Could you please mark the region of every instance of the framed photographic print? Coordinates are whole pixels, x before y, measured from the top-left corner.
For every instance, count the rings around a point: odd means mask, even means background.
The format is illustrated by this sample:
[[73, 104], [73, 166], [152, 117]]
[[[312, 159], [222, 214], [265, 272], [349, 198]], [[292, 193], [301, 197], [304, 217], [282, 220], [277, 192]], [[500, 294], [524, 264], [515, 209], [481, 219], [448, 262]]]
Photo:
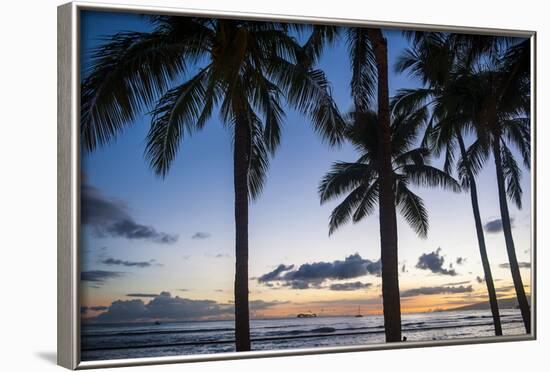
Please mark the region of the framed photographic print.
[[535, 32], [289, 16], [110, 5], [74, 2], [58, 7], [58, 364], [71, 369], [113, 366], [508, 341], [531, 340], [536, 337], [535, 298]]

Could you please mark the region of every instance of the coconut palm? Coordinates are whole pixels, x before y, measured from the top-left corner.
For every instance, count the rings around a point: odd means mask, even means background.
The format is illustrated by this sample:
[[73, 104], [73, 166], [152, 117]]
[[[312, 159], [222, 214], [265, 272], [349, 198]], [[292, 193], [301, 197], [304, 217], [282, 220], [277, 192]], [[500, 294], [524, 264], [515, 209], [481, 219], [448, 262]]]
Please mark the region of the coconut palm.
[[284, 116], [282, 103], [283, 97], [293, 107], [310, 117], [315, 130], [332, 145], [338, 143], [342, 134], [343, 121], [331, 97], [329, 85], [323, 72], [314, 68], [314, 63], [321, 52], [323, 43], [333, 37], [334, 29], [329, 27], [316, 27], [303, 47], [290, 34], [307, 28], [303, 26], [269, 22], [259, 22], [186, 17], [150, 16], [154, 28], [152, 32], [119, 33], [111, 38], [93, 54], [93, 66], [83, 84], [82, 91], [81, 133], [83, 147], [89, 151], [112, 140], [130, 124], [145, 109], [151, 109], [152, 120], [145, 151], [146, 158], [154, 172], [163, 178], [167, 175], [182, 140], [205, 127], [215, 110], [219, 111], [221, 121], [232, 134], [235, 203], [235, 334], [237, 351], [250, 350], [248, 286], [248, 202], [259, 197], [263, 187], [270, 157], [278, 148]]
[[380, 29], [354, 28], [347, 28], [346, 37], [352, 72], [351, 91], [355, 112], [366, 112], [375, 101], [378, 108], [377, 117], [379, 128], [375, 133], [378, 144], [377, 148], [379, 163], [377, 167], [379, 180], [378, 193], [380, 236], [381, 240], [382, 292], [385, 334], [387, 342], [396, 342], [401, 341], [401, 318], [399, 284], [398, 245], [396, 207], [395, 193], [393, 189], [395, 181], [392, 167], [391, 128], [388, 82], [388, 57], [387, 42]]
[[[346, 196], [332, 211], [329, 223], [329, 234], [333, 233], [343, 225], [351, 221], [357, 223], [375, 212], [377, 202], [380, 206], [381, 179], [380, 174], [381, 166], [378, 133], [381, 129], [378, 115], [372, 111], [354, 112], [350, 114], [346, 136], [360, 155], [356, 162], [335, 162], [320, 183], [318, 192], [322, 203]], [[427, 111], [421, 112], [417, 111], [410, 114], [392, 115], [391, 136], [391, 144], [392, 188], [394, 205], [414, 231], [421, 237], [426, 237], [428, 233], [428, 212], [421, 197], [414, 193], [410, 186], [425, 187], [442, 187], [456, 192], [460, 191], [460, 185], [450, 175], [430, 165], [430, 151], [423, 147], [416, 147], [418, 128], [426, 121]]]
[[[431, 98], [435, 107], [434, 112], [439, 121], [436, 127], [438, 147], [446, 146], [446, 167], [452, 167], [454, 148], [459, 147], [461, 159], [458, 165], [463, 184], [470, 188], [482, 260], [497, 334], [503, 333], [496, 318], [498, 310], [493, 283], [489, 283], [490, 273], [484, 247], [480, 217], [476, 214], [475, 177], [491, 152], [495, 163], [502, 223], [511, 270], [518, 301], [527, 333], [530, 333], [530, 312], [516, 257], [507, 202], [507, 195], [520, 209], [522, 192], [520, 184], [521, 171], [509, 147], [510, 143], [518, 149], [526, 168], [530, 166], [529, 91], [529, 42], [506, 39], [483, 38], [477, 37], [475, 45], [482, 50], [473, 58], [472, 43], [468, 43], [466, 37], [461, 37], [462, 44], [448, 37], [442, 42], [432, 35], [424, 35], [421, 44], [417, 43], [421, 51], [408, 51], [397, 67], [402, 70], [409, 69], [423, 80], [430, 88], [413, 91], [403, 91], [398, 94], [402, 104], [409, 107], [419, 105]], [[477, 138], [467, 151], [462, 136], [463, 130], [475, 131]], [[461, 57], [457, 62], [457, 53]]]
[[481, 168], [485, 160], [492, 154], [495, 166], [502, 226], [510, 268], [518, 302], [526, 332], [531, 333], [530, 306], [526, 296], [518, 264], [512, 232], [508, 204], [508, 198], [521, 210], [522, 205], [521, 170], [510, 147], [516, 148], [526, 169], [530, 169], [530, 92], [529, 69], [529, 40], [510, 47], [500, 60], [488, 69], [472, 75], [468, 90], [464, 96], [464, 104], [470, 110], [467, 114], [476, 125], [478, 140], [467, 150], [471, 164], [475, 164], [475, 170]]
[[437, 33], [415, 33], [409, 35], [413, 42], [413, 47], [405, 51], [400, 58], [396, 66], [398, 72], [410, 71], [412, 75], [424, 83], [425, 88], [403, 90], [399, 91], [394, 99], [394, 104], [397, 109], [413, 110], [418, 107], [424, 110], [429, 107], [433, 116], [425, 138], [436, 155], [445, 153], [444, 170], [452, 174], [457, 153], [460, 159], [458, 172], [462, 186], [469, 190], [479, 249], [493, 320], [495, 335], [502, 335], [502, 329], [497, 298], [486, 246], [478, 199], [476, 180], [467, 156], [467, 150], [463, 137], [463, 131], [471, 131], [471, 123], [468, 118], [462, 115], [461, 107], [456, 106], [461, 101], [456, 99], [454, 93], [461, 90], [460, 86], [461, 82], [460, 75], [463, 68], [471, 63], [474, 52], [471, 45], [458, 45], [453, 35]]

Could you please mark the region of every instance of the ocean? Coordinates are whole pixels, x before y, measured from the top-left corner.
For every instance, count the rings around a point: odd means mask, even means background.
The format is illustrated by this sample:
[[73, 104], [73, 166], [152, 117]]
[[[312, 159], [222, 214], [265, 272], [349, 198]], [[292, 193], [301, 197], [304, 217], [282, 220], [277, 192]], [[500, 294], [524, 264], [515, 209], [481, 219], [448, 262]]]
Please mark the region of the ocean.
[[[233, 321], [193, 321], [191, 322], [179, 322], [127, 324], [87, 324], [82, 326], [81, 337], [81, 361], [89, 361], [217, 353], [234, 352]], [[289, 318], [251, 320], [252, 350], [267, 350], [298, 349], [320, 347], [351, 346], [385, 343], [382, 315], [366, 315], [360, 318], [346, 317]], [[486, 310], [470, 310], [407, 314], [402, 315], [402, 334], [410, 341], [444, 340], [475, 337], [492, 336], [494, 332], [491, 314]], [[525, 333], [519, 310], [513, 309], [502, 309], [501, 316], [504, 335], [521, 335]]]

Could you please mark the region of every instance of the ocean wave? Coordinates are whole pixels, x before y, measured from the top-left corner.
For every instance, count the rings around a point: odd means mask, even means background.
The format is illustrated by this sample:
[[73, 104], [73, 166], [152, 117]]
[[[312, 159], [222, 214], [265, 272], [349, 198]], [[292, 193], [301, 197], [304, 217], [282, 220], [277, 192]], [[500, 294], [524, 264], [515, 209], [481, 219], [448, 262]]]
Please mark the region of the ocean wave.
[[101, 337], [142, 336], [152, 335], [179, 334], [201, 333], [224, 332], [230, 332], [234, 331], [234, 328], [205, 328], [201, 329], [197, 328], [198, 329], [178, 329], [156, 330], [131, 331], [127, 332], [123, 331], [111, 332], [83, 333], [81, 337], [92, 338]]

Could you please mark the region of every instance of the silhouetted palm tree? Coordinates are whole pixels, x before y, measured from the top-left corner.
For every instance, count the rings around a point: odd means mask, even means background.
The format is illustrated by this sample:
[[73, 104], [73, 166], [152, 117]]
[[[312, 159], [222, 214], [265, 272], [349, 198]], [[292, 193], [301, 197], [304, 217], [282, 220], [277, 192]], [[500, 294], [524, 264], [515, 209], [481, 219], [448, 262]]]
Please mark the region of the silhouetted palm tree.
[[467, 150], [463, 138], [462, 131], [472, 131], [470, 118], [464, 116], [459, 106], [460, 100], [455, 97], [456, 92], [461, 90], [460, 85], [461, 81], [460, 76], [462, 70], [472, 62], [471, 57], [473, 53], [471, 45], [458, 44], [453, 35], [438, 33], [417, 33], [410, 35], [414, 42], [413, 47], [405, 51], [400, 58], [395, 69], [400, 72], [410, 70], [412, 75], [424, 83], [425, 88], [400, 90], [394, 98], [394, 104], [399, 109], [411, 110], [418, 108], [424, 110], [430, 106], [432, 113], [431, 124], [426, 133], [425, 140], [437, 155], [445, 152], [445, 159], [444, 168], [447, 173], [452, 173], [457, 151], [460, 158], [458, 172], [462, 186], [469, 189], [478, 243], [496, 336], [502, 335], [502, 329], [494, 283], [487, 253], [485, 239], [478, 200], [476, 180], [467, 156]]
[[385, 334], [387, 342], [401, 342], [401, 318], [399, 284], [398, 245], [396, 208], [395, 194], [393, 189], [395, 181], [392, 166], [391, 131], [388, 82], [388, 57], [387, 42], [380, 29], [354, 28], [347, 28], [346, 36], [352, 71], [351, 92], [356, 112], [366, 112], [376, 100], [379, 130], [374, 133], [378, 142], [377, 150], [379, 182], [379, 190], [378, 194], [380, 231], [381, 240], [382, 294]]
[[250, 350], [248, 286], [248, 200], [257, 198], [262, 190], [270, 156], [278, 147], [284, 114], [281, 103], [283, 95], [289, 104], [310, 117], [316, 131], [331, 144], [338, 143], [342, 133], [343, 121], [331, 96], [329, 86], [324, 73], [312, 67], [321, 52], [323, 42], [332, 38], [334, 31], [331, 27], [316, 27], [304, 46], [300, 46], [290, 31], [305, 29], [306, 26], [269, 22], [259, 22], [203, 18], [155, 16], [151, 18], [155, 30], [145, 33], [120, 33], [109, 38], [107, 43], [96, 50], [93, 56], [93, 66], [83, 85], [82, 94], [81, 131], [83, 148], [90, 150], [111, 140], [125, 128], [145, 108], [152, 107], [152, 123], [147, 139], [145, 155], [152, 169], [162, 177], [166, 176], [183, 139], [204, 127], [215, 110], [219, 109], [221, 121], [233, 133], [233, 154], [235, 201], [235, 334], [237, 351]]
[[530, 306], [526, 296], [516, 255], [508, 206], [508, 197], [520, 210], [522, 206], [521, 171], [509, 146], [517, 147], [525, 168], [530, 169], [530, 69], [529, 62], [530, 48], [529, 39], [510, 47], [486, 69], [472, 74], [471, 81], [467, 86], [473, 88], [464, 95], [464, 105], [470, 109], [469, 115], [477, 126], [478, 139], [468, 150], [469, 160], [478, 170], [491, 152], [495, 165], [502, 225], [512, 277], [524, 325], [527, 333], [531, 333], [531, 321]]
[[[376, 212], [376, 203], [380, 203], [381, 179], [380, 145], [378, 133], [381, 128], [377, 114], [371, 111], [351, 113], [349, 126], [346, 132], [347, 137], [359, 153], [359, 157], [356, 162], [336, 162], [322, 180], [318, 189], [321, 203], [344, 196], [344, 200], [331, 213], [329, 225], [329, 235], [348, 221], [356, 223]], [[412, 146], [417, 140], [418, 127], [424, 123], [427, 113], [418, 111], [411, 114], [399, 114], [392, 117], [392, 124], [390, 128], [392, 180], [392, 189], [394, 204], [399, 210], [404, 218], [420, 237], [426, 237], [428, 232], [428, 213], [421, 198], [410, 189], [410, 185], [424, 187], [442, 187], [456, 192], [460, 191], [460, 185], [451, 176], [429, 164], [430, 153], [427, 148]]]
[[[530, 312], [516, 257], [507, 202], [507, 196], [520, 208], [522, 192], [520, 184], [521, 172], [508, 145], [512, 144], [519, 150], [526, 168], [530, 168], [530, 113], [529, 40], [520, 42], [510, 38], [500, 39], [476, 37], [475, 42], [476, 49], [472, 52], [473, 42], [469, 42], [467, 37], [461, 36], [458, 42], [454, 41], [455, 50], [469, 51], [455, 68], [453, 74], [445, 78], [450, 80], [444, 84], [434, 84], [440, 76], [429, 68], [427, 73], [422, 74], [425, 83], [431, 83], [435, 88], [446, 91], [437, 98], [437, 102], [440, 118], [449, 113], [441, 122], [438, 129], [441, 142], [453, 145], [452, 140], [454, 135], [461, 152], [465, 151], [461, 133], [456, 128], [474, 130], [478, 137], [463, 156], [460, 165], [463, 180], [475, 186], [470, 181], [481, 168], [491, 152], [495, 164], [503, 231], [514, 284], [526, 331], [530, 334]], [[431, 69], [444, 73], [455, 62], [445, 56], [444, 48], [432, 48], [429, 56]], [[400, 92], [401, 100], [409, 101], [409, 106], [418, 104], [433, 93], [427, 90], [417, 90], [417, 95], [410, 92]], [[420, 73], [423, 63], [414, 63], [412, 58], [404, 58], [400, 68], [410, 68], [416, 73]], [[452, 149], [447, 147], [447, 164], [451, 163]]]

